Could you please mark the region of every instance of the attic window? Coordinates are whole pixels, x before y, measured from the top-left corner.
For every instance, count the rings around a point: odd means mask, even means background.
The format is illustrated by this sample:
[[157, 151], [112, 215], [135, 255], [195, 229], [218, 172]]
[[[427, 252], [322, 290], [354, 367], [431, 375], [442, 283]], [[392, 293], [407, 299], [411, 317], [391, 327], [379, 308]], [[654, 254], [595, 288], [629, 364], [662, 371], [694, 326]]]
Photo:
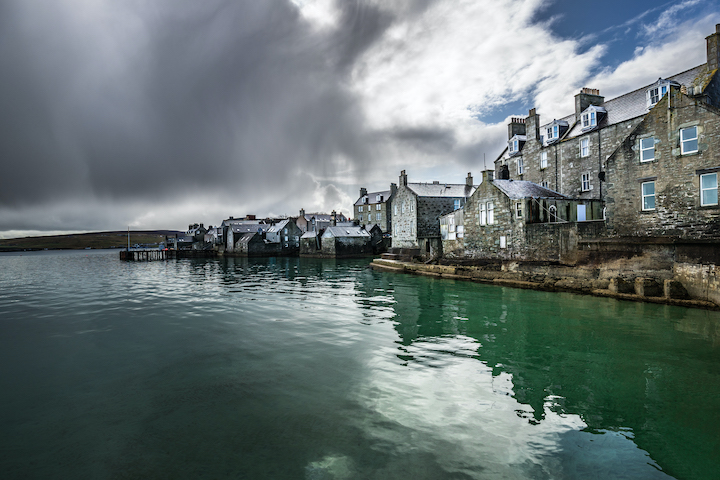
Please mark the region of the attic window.
[[554, 120], [552, 123], [542, 128], [546, 135], [543, 139], [545, 145], [556, 142], [567, 130], [568, 126], [568, 122], [563, 120]]
[[582, 131], [586, 131], [594, 129], [597, 125], [601, 115], [606, 113], [606, 111], [603, 107], [599, 107], [591, 105], [582, 113], [581, 117]]
[[559, 137], [559, 128], [558, 124], [553, 126], [547, 128], [547, 141], [555, 139]]
[[671, 84], [679, 85], [675, 82], [669, 81], [668, 80], [658, 79], [658, 81], [654, 84], [647, 90], [646, 95], [647, 107], [650, 108], [659, 102], [668, 91]]
[[518, 140], [516, 139], [509, 142], [509, 152], [513, 153], [518, 151]]
[[527, 137], [523, 135], [516, 135], [508, 141], [508, 152], [510, 156], [518, 154], [526, 141]]

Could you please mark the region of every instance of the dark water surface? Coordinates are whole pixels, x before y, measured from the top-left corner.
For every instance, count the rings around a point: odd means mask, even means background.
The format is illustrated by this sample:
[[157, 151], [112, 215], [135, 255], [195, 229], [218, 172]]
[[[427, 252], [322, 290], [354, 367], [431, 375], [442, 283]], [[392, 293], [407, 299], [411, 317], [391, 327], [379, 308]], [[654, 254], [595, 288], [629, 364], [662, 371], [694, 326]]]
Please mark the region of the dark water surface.
[[327, 261], [304, 259], [235, 259], [133, 263], [119, 262], [117, 250], [0, 254], [0, 473], [1, 478], [136, 479], [429, 479], [700, 479], [720, 476], [720, 315], [712, 312], [564, 294], [538, 292], [370, 271], [364, 261]]

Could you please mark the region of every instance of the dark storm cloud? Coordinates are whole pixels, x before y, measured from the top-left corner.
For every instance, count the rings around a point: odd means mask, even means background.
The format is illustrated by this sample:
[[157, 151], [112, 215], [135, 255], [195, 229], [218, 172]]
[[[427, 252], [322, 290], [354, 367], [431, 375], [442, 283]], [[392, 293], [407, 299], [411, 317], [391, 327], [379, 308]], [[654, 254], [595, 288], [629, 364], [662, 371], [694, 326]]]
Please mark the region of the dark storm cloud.
[[38, 3], [19, 0], [0, 5], [0, 156], [2, 167], [1, 209], [68, 199], [97, 198], [108, 200], [152, 199], [210, 188], [254, 197], [284, 184], [300, 171], [328, 173], [337, 154], [359, 162], [367, 159], [362, 110], [345, 86], [344, 78], [357, 57], [392, 23], [392, 16], [358, 2], [341, 2], [340, 26], [329, 31], [314, 31], [288, 1], [108, 2], [84, 11], [85, 3], [62, 2]]

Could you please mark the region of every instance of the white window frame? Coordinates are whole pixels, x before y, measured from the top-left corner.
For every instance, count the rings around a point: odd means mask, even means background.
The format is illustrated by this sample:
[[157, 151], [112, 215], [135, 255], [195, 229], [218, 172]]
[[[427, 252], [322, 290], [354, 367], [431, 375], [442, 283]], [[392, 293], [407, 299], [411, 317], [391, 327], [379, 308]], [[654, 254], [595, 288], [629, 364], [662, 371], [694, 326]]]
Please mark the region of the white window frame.
[[586, 128], [598, 125], [597, 124], [597, 115], [595, 111], [591, 111], [582, 114], [582, 128]]
[[542, 181], [541, 184], [541, 186], [545, 188], [549, 188], [549, 184], [548, 181]]
[[358, 209], [359, 212], [363, 212], [363, 206], [359, 206]]
[[589, 155], [589, 138], [582, 138], [580, 141], [580, 157], [588, 157]]
[[516, 214], [516, 218], [521, 219], [522, 217], [522, 202], [516, 202], [515, 207]]
[[[687, 154], [694, 153], [698, 152], [699, 145], [698, 144], [698, 127], [696, 126], [689, 127], [680, 129], [680, 136], [681, 154]], [[694, 142], [695, 146], [694, 150], [686, 149], [686, 143]], [[687, 137], [686, 139], [686, 134], [688, 134], [692, 131], [694, 133], [694, 137]]]
[[494, 224], [494, 203], [492, 202], [487, 202], [487, 224], [490, 225]]
[[547, 151], [546, 151], [541, 152], [540, 168], [543, 169], [547, 168], [548, 163], [547, 160]]
[[[641, 183], [641, 209], [644, 211], [651, 211], [656, 209], [655, 181], [650, 181]], [[646, 206], [646, 199], [652, 198], [652, 206], [650, 207]], [[652, 185], [652, 193], [646, 193], [646, 186]]]
[[517, 174], [519, 175], [523, 175], [524, 173], [524, 162], [522, 157], [518, 157], [517, 162]]
[[581, 191], [583, 192], [590, 191], [591, 189], [590, 177], [590, 173], [585, 173], [581, 174]]
[[[647, 162], [655, 160], [654, 151], [655, 140], [654, 137], [648, 137], [640, 139], [640, 162]], [[650, 146], [644, 145], [648, 142], [650, 142]]]
[[657, 104], [663, 97], [667, 93], [668, 89], [668, 84], [662, 84], [651, 88], [648, 90], [647, 95], [648, 108], [649, 108]]
[[380, 194], [376, 195], [376, 202], [381, 202], [382, 196], [383, 195], [378, 195]]
[[377, 222], [381, 221], [381, 215], [382, 217], [381, 213], [377, 213], [376, 216], [376, 221], [379, 221]]
[[402, 202], [401, 207], [401, 213], [405, 213], [405, 202]]
[[[717, 172], [700, 175], [700, 196], [701, 206], [718, 206], [718, 185]], [[714, 187], [703, 188], [703, 178], [706, 177], [708, 178], [713, 177], [715, 178]], [[715, 202], [705, 202], [705, 192], [709, 192], [713, 190], [715, 191]]]
[[479, 219], [480, 225], [487, 225], [487, 217], [486, 204], [482, 202], [479, 205]]
[[455, 199], [454, 202], [454, 210], [458, 210], [460, 207], [460, 203], [461, 203], [460, 199]]
[[379, 204], [376, 204], [376, 211], [380, 211], [381, 209], [381, 204], [377, 203]]

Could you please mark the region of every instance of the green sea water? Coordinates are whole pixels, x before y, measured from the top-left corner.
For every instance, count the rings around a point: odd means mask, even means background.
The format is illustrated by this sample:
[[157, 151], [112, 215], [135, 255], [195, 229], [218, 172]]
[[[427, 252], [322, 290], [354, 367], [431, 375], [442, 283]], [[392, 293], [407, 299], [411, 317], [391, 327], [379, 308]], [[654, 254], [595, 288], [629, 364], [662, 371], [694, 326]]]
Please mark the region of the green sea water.
[[567, 294], [548, 293], [372, 271], [365, 260], [239, 259], [120, 262], [117, 250], [0, 254], [0, 478], [6, 479], [395, 479], [707, 479], [720, 477], [720, 313]]

